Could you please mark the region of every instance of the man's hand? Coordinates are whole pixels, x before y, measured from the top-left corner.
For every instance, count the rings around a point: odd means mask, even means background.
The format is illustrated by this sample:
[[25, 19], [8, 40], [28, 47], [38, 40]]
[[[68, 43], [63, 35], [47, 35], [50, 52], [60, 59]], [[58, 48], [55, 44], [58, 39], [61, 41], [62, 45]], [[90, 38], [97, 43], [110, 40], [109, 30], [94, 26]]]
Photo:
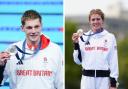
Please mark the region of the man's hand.
[[6, 61], [10, 59], [10, 54], [7, 52], [1, 52], [0, 55], [0, 65], [5, 65], [5, 63], [8, 62]]

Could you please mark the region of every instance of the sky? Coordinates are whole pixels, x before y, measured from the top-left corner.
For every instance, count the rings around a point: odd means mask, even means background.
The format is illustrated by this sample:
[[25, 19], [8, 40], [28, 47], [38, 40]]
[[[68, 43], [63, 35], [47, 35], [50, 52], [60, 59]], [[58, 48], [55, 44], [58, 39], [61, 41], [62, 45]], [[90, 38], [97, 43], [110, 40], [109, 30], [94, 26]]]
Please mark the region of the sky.
[[65, 14], [66, 16], [79, 15], [84, 15], [88, 14], [91, 9], [98, 8], [102, 10], [107, 13], [109, 11], [107, 9], [109, 6], [118, 2], [121, 2], [124, 9], [128, 9], [128, 4], [127, 6], [128, 0], [64, 0], [65, 2], [64, 1], [65, 6], [64, 4], [65, 8]]

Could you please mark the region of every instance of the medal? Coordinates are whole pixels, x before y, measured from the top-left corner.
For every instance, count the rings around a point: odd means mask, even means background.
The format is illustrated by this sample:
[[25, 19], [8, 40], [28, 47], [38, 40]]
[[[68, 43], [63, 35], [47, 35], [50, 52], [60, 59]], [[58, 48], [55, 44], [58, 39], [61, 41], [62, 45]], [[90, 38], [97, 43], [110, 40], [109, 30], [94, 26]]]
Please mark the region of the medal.
[[14, 45], [10, 47], [5, 50], [7, 52], [11, 55], [11, 56], [16, 54], [18, 51], [15, 45]]

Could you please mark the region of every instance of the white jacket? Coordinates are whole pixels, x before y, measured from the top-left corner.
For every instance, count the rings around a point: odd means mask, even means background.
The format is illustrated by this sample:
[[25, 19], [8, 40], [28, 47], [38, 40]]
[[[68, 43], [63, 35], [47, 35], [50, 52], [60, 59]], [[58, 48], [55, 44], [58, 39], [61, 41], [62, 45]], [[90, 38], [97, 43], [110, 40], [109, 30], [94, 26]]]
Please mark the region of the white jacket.
[[[112, 77], [116, 79], [117, 80], [119, 74], [118, 73], [118, 66], [117, 49], [116, 40], [113, 34], [110, 33], [104, 29], [102, 32], [95, 34], [90, 36], [89, 40], [89, 44], [86, 44], [85, 46], [85, 42], [83, 42], [79, 37], [79, 44], [82, 58], [82, 62], [81, 63], [78, 57], [78, 50], [74, 50], [73, 56], [74, 58], [75, 63], [80, 64], [82, 65], [83, 69], [90, 70], [110, 70], [110, 77]], [[87, 41], [87, 40], [89, 36], [86, 36], [94, 33], [90, 31], [86, 32], [88, 33], [83, 33], [86, 35], [82, 35], [83, 40], [86, 41]]]
[[[64, 89], [64, 76], [62, 60], [63, 60], [62, 54], [61, 50], [59, 46], [53, 43], [47, 38], [43, 35], [41, 35], [41, 39], [42, 43], [41, 48], [37, 54], [33, 56], [25, 54], [25, 59], [23, 61], [23, 65], [21, 64], [17, 64], [19, 60], [14, 56], [11, 56], [11, 59], [8, 61], [7, 62], [4, 73], [4, 78], [3, 82], [8, 76], [10, 80], [11, 81], [9, 81], [11, 89]], [[19, 42], [12, 44], [17, 46], [22, 49], [23, 40]], [[30, 50], [26, 44], [26, 52], [31, 53], [33, 53], [33, 50]], [[19, 51], [18, 53], [21, 58], [21, 56], [22, 55]]]

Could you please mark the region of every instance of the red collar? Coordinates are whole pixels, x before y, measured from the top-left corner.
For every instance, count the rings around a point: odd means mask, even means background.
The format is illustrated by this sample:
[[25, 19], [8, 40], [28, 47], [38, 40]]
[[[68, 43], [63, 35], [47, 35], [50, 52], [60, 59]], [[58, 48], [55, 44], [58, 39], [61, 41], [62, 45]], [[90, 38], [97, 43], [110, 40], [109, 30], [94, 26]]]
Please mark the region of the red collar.
[[50, 43], [50, 39], [49, 39], [45, 36], [43, 34], [40, 36], [41, 44], [41, 49], [42, 49], [46, 48], [49, 44]]
[[34, 48], [35, 50], [38, 46], [39, 45], [35, 45], [29, 44], [27, 43], [28, 48], [32, 50]]
[[[45, 48], [49, 45], [50, 41], [50, 39], [49, 39], [42, 34], [40, 37], [41, 45], [41, 49], [40, 47], [41, 50]], [[28, 48], [31, 49], [34, 47], [35, 50], [38, 46], [38, 45], [27, 44]]]

